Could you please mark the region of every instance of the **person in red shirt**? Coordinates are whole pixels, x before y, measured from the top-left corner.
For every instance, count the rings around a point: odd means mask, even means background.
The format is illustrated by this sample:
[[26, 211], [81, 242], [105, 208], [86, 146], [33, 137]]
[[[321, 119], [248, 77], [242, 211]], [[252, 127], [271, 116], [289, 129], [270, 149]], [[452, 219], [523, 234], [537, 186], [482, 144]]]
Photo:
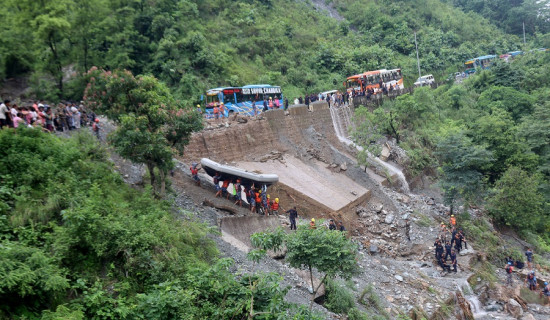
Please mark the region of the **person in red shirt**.
[[214, 115], [214, 119], [218, 119], [219, 117], [220, 110], [219, 109], [217, 105], [214, 105], [213, 111]]

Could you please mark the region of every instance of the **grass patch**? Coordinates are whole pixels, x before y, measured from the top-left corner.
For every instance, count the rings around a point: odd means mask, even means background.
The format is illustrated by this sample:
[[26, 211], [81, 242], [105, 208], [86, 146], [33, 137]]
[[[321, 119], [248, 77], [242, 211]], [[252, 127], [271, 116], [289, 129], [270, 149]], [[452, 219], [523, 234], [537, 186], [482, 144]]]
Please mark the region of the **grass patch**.
[[324, 305], [327, 309], [335, 313], [342, 314], [347, 314], [351, 309], [355, 307], [354, 295], [347, 287], [332, 279], [326, 279], [326, 299]]
[[358, 301], [368, 309], [373, 311], [384, 319], [389, 319], [389, 315], [384, 308], [384, 306], [380, 298], [375, 291], [373, 286], [369, 285], [362, 291]]
[[528, 303], [533, 303], [543, 305], [547, 302], [547, 298], [543, 296], [541, 299], [540, 294], [540, 290], [534, 291], [532, 291], [525, 287], [522, 287], [520, 293], [521, 297]]
[[415, 222], [416, 224], [422, 227], [430, 227], [428, 226], [432, 225], [432, 219], [426, 215], [415, 210], [415, 211], [411, 214], [419, 219], [416, 221]]
[[437, 292], [434, 288], [430, 287], [429, 288], [428, 286], [427, 291], [432, 294], [436, 294]]
[[498, 277], [496, 275], [494, 266], [490, 263], [486, 261], [481, 263], [477, 269], [475, 269], [474, 275], [469, 278], [470, 280], [469, 282], [472, 287], [475, 286], [478, 277], [479, 278], [488, 283], [490, 287], [494, 287], [494, 284], [498, 281]]

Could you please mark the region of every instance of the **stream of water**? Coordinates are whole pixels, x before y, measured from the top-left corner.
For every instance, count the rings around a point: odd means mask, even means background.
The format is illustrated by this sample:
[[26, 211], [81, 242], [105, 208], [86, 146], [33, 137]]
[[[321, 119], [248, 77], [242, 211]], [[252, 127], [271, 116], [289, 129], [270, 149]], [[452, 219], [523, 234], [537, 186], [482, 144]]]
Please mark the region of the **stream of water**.
[[488, 314], [483, 310], [482, 305], [478, 297], [474, 294], [473, 290], [470, 285], [466, 279], [457, 284], [457, 289], [462, 293], [464, 297], [468, 302], [473, 315], [474, 319], [478, 319]]
[[[352, 111], [349, 105], [338, 107], [334, 107], [330, 108], [332, 120], [336, 135], [341, 142], [347, 145], [352, 146], [363, 152], [362, 147], [355, 144], [349, 137], [349, 129], [352, 125], [351, 118]], [[387, 169], [389, 172], [397, 175], [402, 185], [403, 191], [408, 194], [410, 192], [409, 185], [402, 171], [398, 168], [374, 156], [368, 151], [368, 157], [375, 162]]]

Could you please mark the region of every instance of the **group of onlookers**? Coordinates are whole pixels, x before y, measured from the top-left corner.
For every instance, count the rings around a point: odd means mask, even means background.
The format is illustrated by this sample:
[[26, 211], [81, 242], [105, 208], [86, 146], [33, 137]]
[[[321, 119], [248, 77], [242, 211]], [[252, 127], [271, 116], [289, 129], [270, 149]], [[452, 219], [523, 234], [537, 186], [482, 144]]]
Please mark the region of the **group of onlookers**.
[[75, 130], [93, 123], [96, 119], [96, 115], [92, 112], [88, 112], [82, 103], [78, 105], [71, 102], [61, 103], [56, 106], [51, 106], [42, 101], [34, 101], [20, 105], [13, 103], [9, 100], [5, 100], [0, 105], [0, 127], [6, 127], [17, 128], [21, 126], [37, 128], [50, 132]]

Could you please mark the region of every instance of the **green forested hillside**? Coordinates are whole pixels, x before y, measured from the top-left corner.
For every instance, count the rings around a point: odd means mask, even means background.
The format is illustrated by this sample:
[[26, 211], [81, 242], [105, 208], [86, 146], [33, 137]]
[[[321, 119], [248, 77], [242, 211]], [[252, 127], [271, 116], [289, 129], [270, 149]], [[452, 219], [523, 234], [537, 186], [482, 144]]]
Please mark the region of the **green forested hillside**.
[[[408, 84], [417, 77], [414, 44], [414, 31], [418, 32], [419, 48], [423, 72], [441, 75], [459, 70], [466, 59], [488, 53], [500, 53], [521, 47], [521, 37], [507, 34], [490, 22], [496, 22], [492, 16], [487, 20], [466, 5], [449, 1], [429, 0], [401, 1], [358, 1], [344, 0], [322, 1], [334, 6], [343, 20], [331, 18], [324, 11], [315, 9], [311, 1], [283, 0], [157, 0], [42, 0], [6, 0], [0, 18], [0, 75], [7, 77], [30, 73], [35, 92], [42, 97], [79, 99], [84, 87], [80, 80], [69, 81], [63, 70], [85, 71], [93, 65], [109, 69], [128, 68], [135, 74], [151, 73], [169, 85], [177, 96], [185, 100], [196, 100], [199, 94], [210, 87], [264, 82], [281, 85], [288, 96], [338, 87], [347, 76], [368, 70], [383, 68], [402, 68]], [[529, 28], [529, 39], [542, 31]], [[465, 14], [460, 8], [469, 9]]]

